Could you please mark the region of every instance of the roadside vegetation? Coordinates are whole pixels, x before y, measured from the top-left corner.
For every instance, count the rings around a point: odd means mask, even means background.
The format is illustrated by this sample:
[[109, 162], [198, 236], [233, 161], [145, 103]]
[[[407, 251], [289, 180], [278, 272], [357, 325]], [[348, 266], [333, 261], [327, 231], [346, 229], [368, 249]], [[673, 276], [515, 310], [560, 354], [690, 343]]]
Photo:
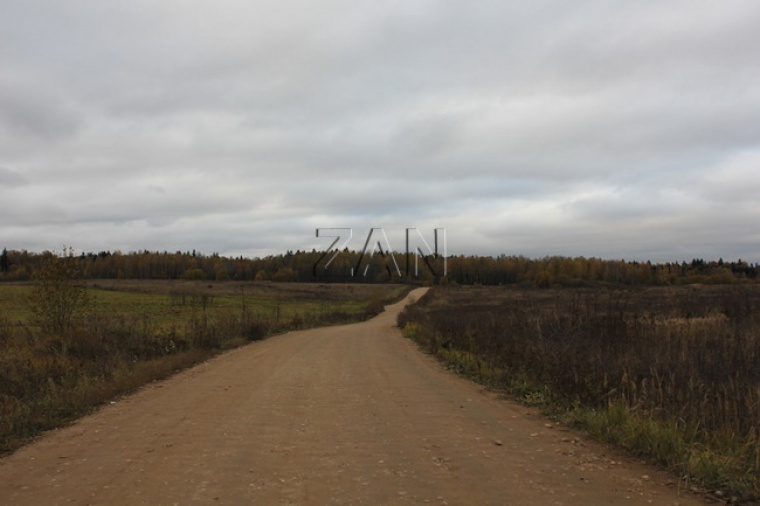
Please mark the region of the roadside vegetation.
[[407, 336], [455, 370], [485, 384], [507, 390], [526, 403], [542, 407], [553, 416], [586, 431], [599, 440], [621, 446], [636, 455], [648, 458], [678, 473], [684, 486], [699, 487], [724, 500], [740, 501], [760, 498], [760, 286], [753, 283], [716, 286], [653, 287], [636, 289], [602, 287], [550, 289], [491, 287], [434, 287], [419, 303], [408, 307], [399, 317], [399, 324]]
[[35, 271], [34, 281], [0, 284], [0, 454], [12, 451], [43, 431], [63, 425], [109, 400], [229, 349], [285, 331], [363, 320], [380, 312], [385, 304], [404, 295], [408, 288], [401, 285], [324, 285], [320, 284], [141, 280], [106, 280], [84, 281], [79, 260], [69, 252], [61, 256], [49, 254]]
[[[327, 268], [323, 251], [299, 251], [259, 258], [228, 257], [197, 252], [109, 252], [56, 255], [3, 249], [0, 255], [0, 452], [10, 451], [41, 431], [63, 424], [108, 399], [235, 346], [287, 330], [354, 321], [376, 314], [389, 300], [401, 297], [411, 285], [435, 285], [422, 301], [401, 314], [399, 323], [407, 334], [455, 370], [512, 393], [525, 402], [539, 406], [599, 438], [649, 458], [677, 472], [687, 486], [703, 486], [722, 498], [760, 498], [760, 265], [741, 261], [643, 262], [589, 258], [500, 256], [496, 257], [456, 256], [447, 258], [447, 275], [443, 275], [443, 259], [386, 252], [374, 256], [344, 249]], [[412, 263], [424, 265], [419, 276], [408, 277]]]

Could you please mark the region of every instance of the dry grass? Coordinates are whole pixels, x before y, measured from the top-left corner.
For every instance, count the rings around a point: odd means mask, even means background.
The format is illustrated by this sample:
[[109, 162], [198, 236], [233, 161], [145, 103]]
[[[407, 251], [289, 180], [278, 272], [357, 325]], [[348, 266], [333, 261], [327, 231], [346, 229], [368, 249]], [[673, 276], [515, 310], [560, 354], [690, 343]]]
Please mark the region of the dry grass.
[[760, 494], [760, 447], [757, 436], [760, 425], [760, 285], [714, 287], [649, 288], [640, 290], [573, 289], [558, 290], [520, 290], [485, 287], [434, 289], [421, 303], [401, 315], [400, 324], [408, 326], [425, 348], [484, 381], [501, 386], [529, 383], [531, 396], [536, 392], [573, 413], [574, 420], [605, 440], [613, 441], [637, 453], [650, 456], [713, 489], [726, 489], [748, 496]]
[[90, 283], [91, 307], [64, 332], [49, 333], [34, 325], [33, 315], [25, 302], [32, 288], [30, 284], [0, 284], [0, 453], [11, 451], [41, 432], [65, 424], [107, 400], [212, 356], [221, 351], [288, 330], [360, 320], [373, 315], [386, 303], [401, 297], [407, 290], [405, 286], [309, 285], [266, 283], [215, 283], [148, 281], [109, 281]]

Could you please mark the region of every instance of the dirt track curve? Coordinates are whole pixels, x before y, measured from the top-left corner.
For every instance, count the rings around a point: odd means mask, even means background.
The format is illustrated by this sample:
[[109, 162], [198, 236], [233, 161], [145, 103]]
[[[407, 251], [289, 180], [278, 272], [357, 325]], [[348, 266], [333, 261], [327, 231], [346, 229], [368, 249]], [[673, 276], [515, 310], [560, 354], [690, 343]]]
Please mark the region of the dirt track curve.
[[0, 461], [0, 504], [15, 505], [390, 505], [422, 504], [477, 505], [692, 505], [704, 503], [677, 490], [667, 476], [595, 444], [446, 371], [402, 337], [393, 326], [403, 302], [389, 307], [385, 313], [365, 323], [289, 333], [230, 352], [107, 406], [67, 428], [53, 432]]

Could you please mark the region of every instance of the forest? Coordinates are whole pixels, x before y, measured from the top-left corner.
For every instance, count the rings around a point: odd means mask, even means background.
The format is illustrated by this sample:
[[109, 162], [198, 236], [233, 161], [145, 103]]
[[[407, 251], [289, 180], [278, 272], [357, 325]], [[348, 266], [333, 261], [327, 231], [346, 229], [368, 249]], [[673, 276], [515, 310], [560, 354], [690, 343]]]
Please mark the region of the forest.
[[[88, 279], [141, 279], [226, 281], [337, 282], [368, 283], [401, 282], [432, 284], [486, 285], [519, 285], [544, 288], [555, 287], [578, 287], [604, 285], [629, 286], [668, 286], [690, 284], [726, 284], [757, 281], [760, 264], [738, 260], [733, 261], [694, 259], [686, 261], [659, 263], [594, 258], [553, 256], [533, 259], [522, 256], [474, 256], [426, 257], [387, 252], [371, 255], [345, 249], [334, 257], [318, 251], [292, 251], [260, 258], [231, 257], [194, 251], [159, 252], [143, 251], [125, 253], [118, 251], [83, 252], [77, 254], [84, 277]], [[48, 257], [61, 253], [47, 251], [38, 253], [3, 249], [0, 259], [0, 281], [23, 281], [31, 279]]]

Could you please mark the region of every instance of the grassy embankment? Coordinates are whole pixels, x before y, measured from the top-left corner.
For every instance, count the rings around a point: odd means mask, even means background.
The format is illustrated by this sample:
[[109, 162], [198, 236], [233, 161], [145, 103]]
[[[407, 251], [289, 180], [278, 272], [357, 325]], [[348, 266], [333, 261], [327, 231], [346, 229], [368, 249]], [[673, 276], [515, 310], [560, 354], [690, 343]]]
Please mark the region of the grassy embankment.
[[228, 282], [142, 281], [109, 281], [90, 282], [88, 307], [67, 332], [60, 334], [42, 332], [35, 324], [27, 302], [32, 290], [32, 284], [0, 284], [0, 454], [14, 450], [43, 431], [66, 424], [104, 402], [231, 348], [289, 330], [362, 320], [381, 311], [384, 304], [405, 294], [408, 287], [397, 285], [332, 285]]
[[564, 289], [554, 290], [472, 287], [437, 287], [399, 316], [399, 324], [411, 338], [452, 368], [485, 384], [508, 390], [525, 402], [539, 406], [568, 423], [585, 430], [599, 440], [622, 446], [637, 455], [649, 458], [679, 474], [684, 485], [702, 487], [718, 497], [746, 500], [760, 496], [760, 285], [653, 288], [636, 290], [598, 289]]

